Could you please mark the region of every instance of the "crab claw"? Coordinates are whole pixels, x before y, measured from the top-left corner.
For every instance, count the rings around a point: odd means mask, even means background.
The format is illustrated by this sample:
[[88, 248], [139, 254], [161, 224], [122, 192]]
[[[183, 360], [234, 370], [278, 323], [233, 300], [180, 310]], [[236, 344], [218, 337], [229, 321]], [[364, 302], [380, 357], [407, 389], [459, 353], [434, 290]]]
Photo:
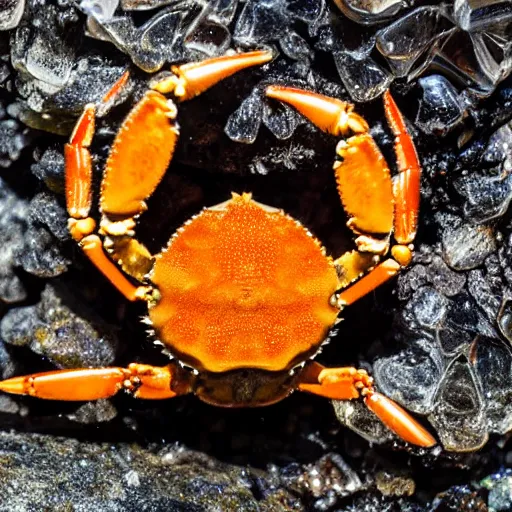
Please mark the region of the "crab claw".
[[274, 85], [266, 88], [266, 96], [282, 101], [291, 105], [307, 118], [321, 130], [336, 136], [340, 135], [344, 136], [350, 133], [368, 133], [369, 127], [364, 118], [353, 112], [353, 105], [346, 102], [309, 91], [300, 89]]
[[254, 66], [264, 64], [272, 60], [273, 56], [272, 52], [268, 51], [253, 51], [234, 55], [230, 55], [213, 58], [201, 61], [184, 64], [180, 66], [172, 66], [172, 75], [151, 85], [151, 88], [164, 94], [172, 92], [180, 101], [184, 101], [193, 98], [224, 79], [243, 69]]
[[392, 431], [405, 441], [418, 446], [427, 448], [435, 445], [436, 441], [432, 435], [406, 412], [405, 410], [392, 400], [379, 393], [370, 390], [365, 396], [364, 401], [367, 407]]

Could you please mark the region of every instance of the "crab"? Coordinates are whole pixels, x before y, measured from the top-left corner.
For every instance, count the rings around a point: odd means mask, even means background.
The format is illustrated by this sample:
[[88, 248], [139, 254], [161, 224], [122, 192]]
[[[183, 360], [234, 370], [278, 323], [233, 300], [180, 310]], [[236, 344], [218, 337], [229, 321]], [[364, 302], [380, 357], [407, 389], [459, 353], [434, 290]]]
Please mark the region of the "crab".
[[[312, 92], [277, 85], [266, 87], [266, 96], [290, 104], [322, 130], [339, 137], [334, 168], [341, 201], [349, 217], [348, 225], [355, 236], [356, 249], [334, 259], [300, 222], [278, 209], [256, 202], [250, 193], [234, 194], [224, 203], [205, 208], [181, 227], [159, 254], [153, 255], [135, 237], [136, 219], [146, 210], [146, 202], [168, 169], [179, 133], [175, 101], [188, 100], [237, 71], [272, 60], [272, 53], [255, 50], [172, 67], [172, 73], [150, 83], [149, 89], [126, 117], [116, 136], [103, 173], [100, 200], [101, 221], [97, 230], [95, 220], [90, 216], [92, 169], [89, 147], [94, 134], [95, 112], [102, 105], [87, 104], [65, 148], [66, 203], [70, 233], [90, 260], [128, 300], [146, 301], [149, 313], [144, 319], [173, 358], [165, 367], [133, 363], [125, 367], [90, 368], [52, 371], [11, 378], [0, 382], [0, 391], [49, 399], [81, 401], [109, 398], [122, 389], [141, 399], [165, 399], [191, 393], [208, 403], [226, 407], [258, 407], [280, 401], [296, 389], [336, 400], [361, 400], [383, 423], [405, 441], [427, 448], [435, 444], [433, 436], [397, 403], [377, 392], [367, 371], [351, 367], [326, 368], [313, 360], [343, 309], [394, 276], [411, 261], [419, 208], [420, 168], [416, 152], [402, 116], [389, 92], [384, 94], [384, 109], [394, 137], [399, 173], [393, 179], [380, 150], [369, 133], [369, 126], [350, 104]], [[124, 74], [103, 99], [103, 105], [121, 90], [128, 77]]]

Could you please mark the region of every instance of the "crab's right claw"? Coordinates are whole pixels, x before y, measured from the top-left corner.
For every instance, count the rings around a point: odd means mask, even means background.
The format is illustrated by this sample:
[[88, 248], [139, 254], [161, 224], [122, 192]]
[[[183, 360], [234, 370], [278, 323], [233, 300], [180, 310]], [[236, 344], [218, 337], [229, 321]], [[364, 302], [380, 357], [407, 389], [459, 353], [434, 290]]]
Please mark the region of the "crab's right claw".
[[353, 105], [335, 98], [331, 98], [317, 93], [296, 88], [272, 85], [266, 88], [266, 95], [270, 97], [291, 105], [312, 122], [316, 126], [323, 131], [336, 136], [343, 136], [353, 133], [365, 133], [369, 131], [369, 127], [366, 121], [359, 115], [353, 111]]
[[402, 439], [410, 443], [421, 447], [428, 448], [434, 446], [436, 442], [435, 438], [408, 413], [394, 401], [377, 392], [371, 391], [365, 396], [364, 401], [367, 407], [392, 431]]

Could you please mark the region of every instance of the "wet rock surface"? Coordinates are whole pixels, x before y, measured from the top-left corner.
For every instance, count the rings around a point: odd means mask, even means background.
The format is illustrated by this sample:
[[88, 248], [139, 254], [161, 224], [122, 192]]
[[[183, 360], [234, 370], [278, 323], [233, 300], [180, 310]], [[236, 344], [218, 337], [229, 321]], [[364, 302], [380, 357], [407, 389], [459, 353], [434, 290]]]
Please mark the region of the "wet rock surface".
[[317, 360], [329, 366], [353, 364], [370, 370], [380, 391], [418, 415], [441, 443], [430, 451], [413, 448], [399, 441], [359, 402], [334, 402], [297, 394], [274, 406], [255, 410], [221, 410], [187, 396], [160, 403], [138, 401], [123, 395], [89, 404], [44, 402], [26, 397], [0, 396], [2, 470], [0, 474], [0, 510], [202, 510], [421, 511], [510, 510], [511, 449], [507, 434], [512, 427], [512, 236], [510, 216], [512, 87], [509, 2], [447, 3], [276, 0], [262, 1], [205, 1], [97, 0], [54, 3], [28, 0], [21, 18], [22, 1], [0, 4], [0, 25], [11, 30], [0, 34], [0, 244], [0, 373], [2, 378], [58, 368], [128, 364], [133, 361], [163, 365], [169, 358], [147, 341], [141, 304], [128, 304], [90, 264], [69, 237], [66, 224], [62, 147], [85, 103], [99, 101], [127, 69], [131, 76], [122, 94], [100, 112], [92, 147], [95, 195], [99, 189], [102, 167], [119, 123], [147, 87], [151, 72], [168, 69], [169, 63], [225, 53], [227, 49], [274, 48], [275, 61], [233, 77], [194, 100], [180, 105], [181, 136], [172, 166], [149, 203], [137, 233], [152, 252], [158, 252], [172, 233], [204, 206], [224, 202], [232, 192], [252, 191], [256, 200], [283, 209], [305, 224], [335, 256], [353, 247], [331, 171], [336, 140], [316, 130], [292, 109], [267, 99], [262, 92], [268, 83], [288, 84], [355, 101], [394, 172], [393, 138], [385, 123], [379, 96], [390, 86], [413, 134], [423, 166], [422, 207], [414, 263], [397, 278], [349, 308]]

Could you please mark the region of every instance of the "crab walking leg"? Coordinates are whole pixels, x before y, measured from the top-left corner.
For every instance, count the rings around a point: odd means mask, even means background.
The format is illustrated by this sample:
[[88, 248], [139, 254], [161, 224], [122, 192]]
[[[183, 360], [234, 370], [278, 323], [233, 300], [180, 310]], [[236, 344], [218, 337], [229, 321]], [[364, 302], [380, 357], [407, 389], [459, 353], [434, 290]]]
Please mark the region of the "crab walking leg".
[[424, 447], [431, 447], [437, 443], [432, 435], [401, 407], [393, 401], [375, 391], [373, 385], [373, 379], [364, 371], [352, 367], [326, 368], [315, 362], [310, 362], [299, 375], [298, 390], [311, 393], [335, 400], [348, 400], [357, 399], [363, 396], [366, 406], [391, 430], [401, 438], [409, 443]]
[[[46, 399], [72, 401], [87, 401], [111, 397], [123, 389], [131, 393], [137, 398], [150, 399], [163, 399], [172, 398], [180, 394], [185, 394], [191, 391], [191, 381], [183, 381], [180, 369], [173, 364], [161, 367], [132, 363], [127, 368], [115, 367], [88, 369], [60, 370], [17, 377], [0, 382], [0, 391], [13, 394], [28, 395], [39, 398]], [[180, 379], [176, 378], [179, 372]]]
[[410, 244], [415, 238], [417, 227], [417, 222], [420, 200], [420, 185], [421, 169], [415, 147], [411, 137], [408, 132], [402, 115], [390, 93], [386, 91], [384, 95], [384, 104], [386, 116], [389, 124], [395, 136], [395, 149], [399, 173], [394, 179], [395, 217], [394, 236], [397, 242], [403, 245]]
[[100, 238], [93, 234], [96, 228], [96, 223], [89, 215], [91, 204], [91, 187], [92, 175], [91, 158], [89, 148], [94, 133], [95, 115], [95, 107], [92, 103], [85, 107], [77, 123], [68, 143], [65, 147], [65, 173], [67, 210], [69, 215], [68, 226], [71, 235], [78, 243], [92, 262], [128, 299], [133, 300], [137, 298], [137, 287], [132, 284], [107, 257], [103, 250]]

